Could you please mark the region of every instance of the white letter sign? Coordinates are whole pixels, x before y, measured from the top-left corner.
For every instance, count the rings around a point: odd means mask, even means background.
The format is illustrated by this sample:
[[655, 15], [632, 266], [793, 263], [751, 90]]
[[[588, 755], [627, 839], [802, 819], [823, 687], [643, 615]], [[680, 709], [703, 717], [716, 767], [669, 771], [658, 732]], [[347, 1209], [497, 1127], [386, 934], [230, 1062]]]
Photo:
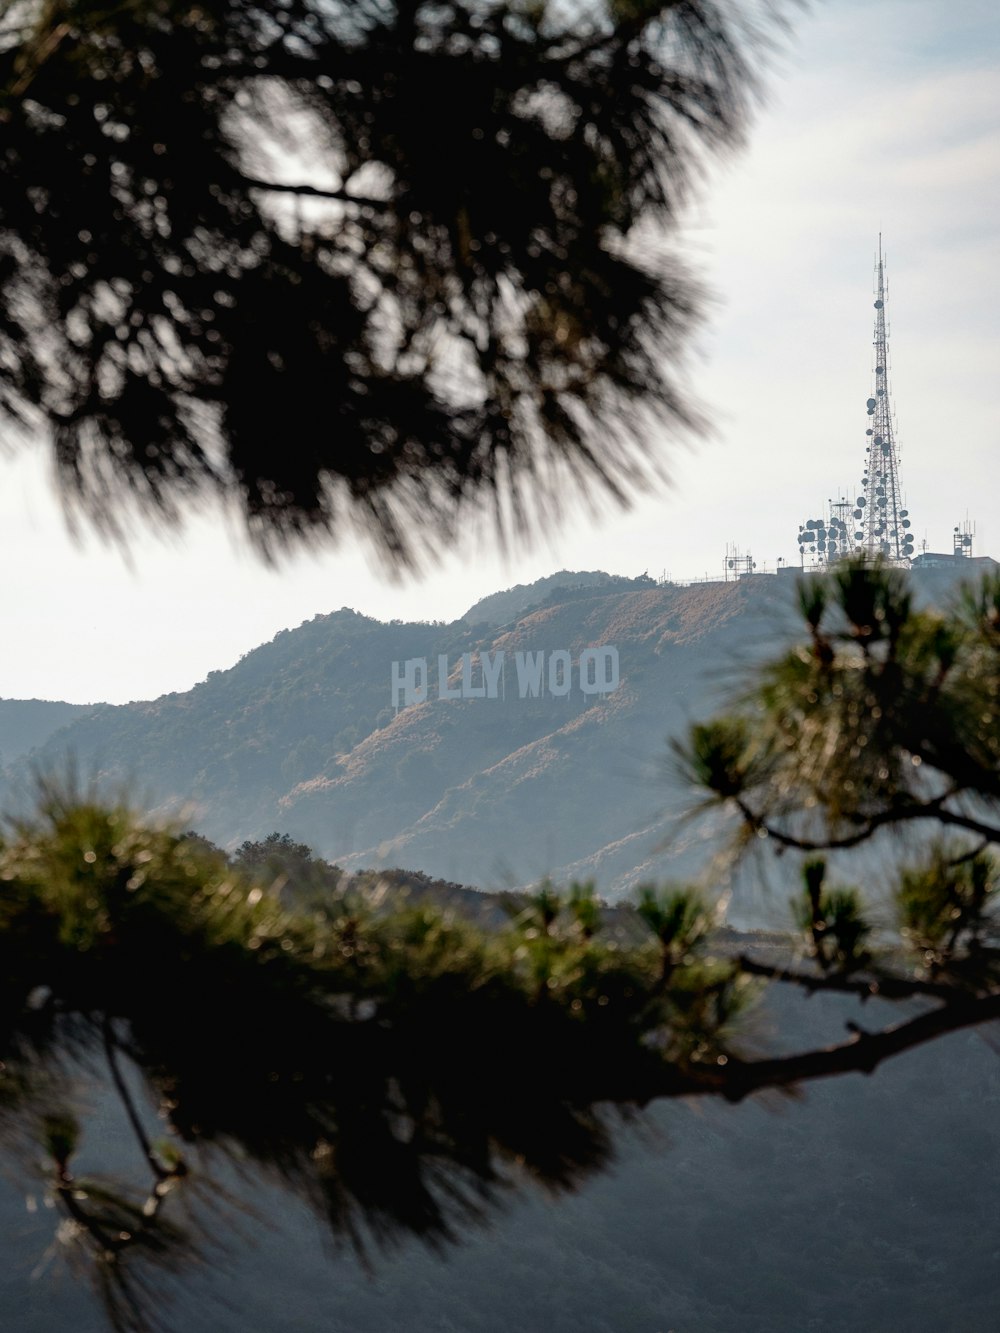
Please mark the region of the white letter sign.
[[[451, 667], [447, 654], [439, 654], [437, 661], [437, 699], [497, 699], [504, 680], [505, 651], [492, 652], [464, 653]], [[547, 652], [514, 652], [518, 698], [568, 697], [574, 689], [574, 661], [569, 649], [557, 649]], [[576, 664], [576, 682], [585, 697], [608, 695], [620, 685], [620, 666], [618, 648], [604, 645], [582, 650]], [[413, 658], [401, 663], [393, 661], [391, 672], [391, 700], [393, 709], [424, 703], [430, 697], [427, 658]], [[475, 683], [474, 656], [479, 660], [479, 683]]]
[[586, 695], [609, 693], [617, 689], [619, 682], [619, 658], [617, 648], [608, 646], [584, 650], [580, 656], [580, 688]]
[[538, 697], [541, 693], [544, 658], [544, 653], [528, 653], [516, 652], [515, 657], [515, 664], [517, 673], [519, 698]]

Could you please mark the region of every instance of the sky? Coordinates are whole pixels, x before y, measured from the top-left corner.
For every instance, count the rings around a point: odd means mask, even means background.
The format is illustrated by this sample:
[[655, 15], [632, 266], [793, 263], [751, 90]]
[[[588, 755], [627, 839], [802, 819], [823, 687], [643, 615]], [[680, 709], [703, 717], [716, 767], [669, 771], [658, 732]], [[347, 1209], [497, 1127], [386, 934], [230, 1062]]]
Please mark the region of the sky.
[[859, 493], [872, 374], [873, 260], [881, 231], [889, 275], [890, 386], [897, 413], [900, 475], [918, 549], [949, 550], [955, 524], [975, 523], [975, 553], [1000, 556], [1000, 20], [994, 0], [819, 0], [795, 15], [793, 32], [773, 61], [766, 100], [743, 153], [710, 172], [680, 236], [680, 249], [711, 293], [707, 322], [692, 352], [689, 387], [712, 425], [709, 439], [651, 441], [670, 481], [626, 511], [570, 512], [559, 525], [506, 552], [483, 527], [418, 577], [391, 578], [357, 541], [264, 565], [224, 513], [196, 514], [178, 533], [138, 533], [127, 553], [68, 531], [43, 447], [0, 455], [0, 558], [8, 571], [0, 618], [0, 697], [124, 702], [187, 689], [283, 630], [346, 605], [378, 619], [454, 619], [487, 593], [567, 568], [684, 578], [720, 577], [730, 543], [765, 568], [797, 557], [797, 527], [841, 493]]

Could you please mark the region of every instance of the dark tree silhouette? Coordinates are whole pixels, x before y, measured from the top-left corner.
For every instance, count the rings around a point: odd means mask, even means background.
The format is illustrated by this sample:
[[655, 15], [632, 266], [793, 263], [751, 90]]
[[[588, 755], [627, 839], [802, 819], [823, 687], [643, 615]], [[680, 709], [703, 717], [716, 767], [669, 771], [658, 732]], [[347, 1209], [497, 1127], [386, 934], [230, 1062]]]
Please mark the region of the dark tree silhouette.
[[621, 495], [650, 468], [649, 433], [655, 424], [692, 425], [676, 375], [696, 306], [690, 285], [662, 248], [704, 153], [737, 143], [746, 122], [771, 3], [746, 8], [718, 1], [530, 3], [271, 0], [255, 3], [142, 0], [103, 7], [66, 0], [23, 0], [3, 6], [0, 36], [0, 415], [29, 434], [48, 433], [64, 486], [104, 526], [124, 533], [125, 499], [168, 518], [205, 490], [236, 497], [260, 543], [338, 533], [355, 517], [398, 562], [421, 541], [447, 538], [468, 496], [491, 493], [502, 528], [556, 497], [556, 481], [599, 479]]

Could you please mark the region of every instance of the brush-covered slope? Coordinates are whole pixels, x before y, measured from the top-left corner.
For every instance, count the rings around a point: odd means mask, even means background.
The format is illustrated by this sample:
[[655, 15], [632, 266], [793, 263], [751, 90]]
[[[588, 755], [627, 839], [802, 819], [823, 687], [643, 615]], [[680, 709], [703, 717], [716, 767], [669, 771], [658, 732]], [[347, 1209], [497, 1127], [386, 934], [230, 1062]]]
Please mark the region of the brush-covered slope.
[[[226, 845], [280, 827], [345, 866], [398, 865], [480, 885], [519, 885], [543, 875], [596, 874], [603, 892], [623, 890], [648, 873], [663, 873], [669, 859], [656, 850], [668, 830], [663, 818], [683, 797], [669, 769], [667, 738], [710, 710], [724, 688], [733, 686], [752, 657], [773, 646], [776, 621], [791, 602], [789, 581], [764, 578], [683, 588], [641, 581], [539, 588], [542, 603], [500, 628], [464, 619], [453, 624], [384, 624], [345, 609], [286, 632], [186, 693], [166, 695], [152, 702], [94, 708], [54, 736], [37, 757], [56, 772], [72, 754], [79, 772], [127, 789], [151, 808], [187, 807], [186, 820]], [[426, 657], [433, 681], [439, 654], [446, 655], [455, 682], [461, 653], [505, 653], [502, 698], [438, 699], [394, 709], [390, 690], [392, 662]], [[575, 685], [568, 697], [517, 697], [514, 655], [566, 649], [576, 663], [581, 650], [602, 644], [618, 648], [621, 684], [612, 694], [587, 696]], [[16, 765], [7, 769], [8, 793], [23, 788], [24, 772]]]
[[546, 601], [570, 591], [586, 588], [604, 589], [654, 586], [654, 581], [645, 575], [632, 579], [599, 571], [571, 571], [563, 570], [529, 584], [521, 584], [486, 596], [474, 604], [462, 618], [470, 624], [508, 625]]
[[[668, 764], [667, 738], [705, 711], [757, 645], [770, 639], [775, 586], [721, 585], [576, 594], [533, 611], [481, 646], [512, 660], [516, 653], [566, 648], [575, 656], [588, 645], [615, 644], [621, 660], [621, 684], [613, 694], [590, 700], [576, 691], [566, 698], [430, 701], [404, 710], [315, 778], [291, 790], [283, 801], [284, 824], [302, 837], [333, 816], [332, 844], [346, 863], [407, 865], [465, 881], [516, 884], [540, 874], [597, 874], [603, 889], [623, 888], [664, 860], [654, 852], [666, 833], [664, 814], [681, 796]], [[391, 793], [391, 812], [382, 805], [387, 791]]]
[[63, 702], [33, 699], [29, 700], [0, 699], [0, 764], [9, 764], [40, 747], [56, 732], [80, 715], [89, 711], [88, 706]]

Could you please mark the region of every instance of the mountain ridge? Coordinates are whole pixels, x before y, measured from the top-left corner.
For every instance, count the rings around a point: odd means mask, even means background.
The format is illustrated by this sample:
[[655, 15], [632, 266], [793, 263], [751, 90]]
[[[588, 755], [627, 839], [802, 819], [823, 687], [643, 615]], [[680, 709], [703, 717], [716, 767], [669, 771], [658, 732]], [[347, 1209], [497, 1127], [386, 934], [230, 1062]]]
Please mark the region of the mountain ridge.
[[[612, 879], [600, 887], [614, 895], [643, 871], [667, 865], [654, 847], [664, 839], [681, 794], [663, 772], [667, 738], [721, 699], [724, 677], [773, 643], [778, 622], [789, 619], [786, 580], [758, 579], [683, 587], [607, 576], [600, 581], [565, 572], [515, 592], [529, 605], [517, 619], [494, 627], [484, 622], [381, 622], [348, 608], [318, 616], [278, 635], [191, 689], [132, 704], [96, 706], [71, 719], [32, 754], [31, 766], [59, 772], [71, 754], [80, 773], [116, 790], [130, 789], [155, 813], [175, 812], [225, 847], [280, 827], [349, 869], [398, 865], [484, 887], [513, 887], [583, 866]], [[504, 653], [506, 690], [500, 699], [438, 699], [394, 709], [390, 687], [391, 663], [444, 656], [455, 685], [461, 654]], [[517, 697], [515, 655], [567, 650], [576, 662], [582, 649], [615, 644], [622, 664], [619, 688], [604, 695]], [[22, 757], [4, 769], [5, 799], [24, 789], [27, 768]]]

